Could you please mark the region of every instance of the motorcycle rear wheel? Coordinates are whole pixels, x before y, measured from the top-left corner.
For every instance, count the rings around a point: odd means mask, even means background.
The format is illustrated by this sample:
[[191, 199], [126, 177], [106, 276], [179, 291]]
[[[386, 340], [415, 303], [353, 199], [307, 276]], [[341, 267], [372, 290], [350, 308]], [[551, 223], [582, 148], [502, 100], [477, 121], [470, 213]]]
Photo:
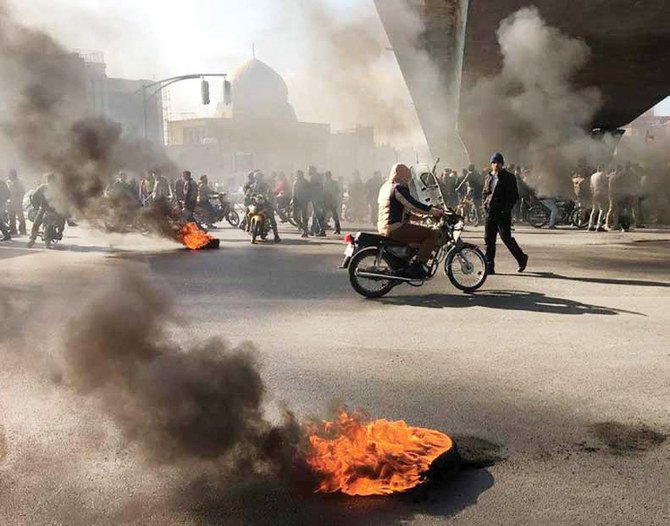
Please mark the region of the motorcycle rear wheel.
[[393, 272], [391, 261], [386, 255], [381, 255], [382, 267], [376, 267], [375, 262], [378, 256], [379, 249], [374, 247], [370, 247], [361, 250], [352, 257], [348, 267], [350, 283], [355, 291], [359, 294], [367, 298], [373, 299], [382, 297], [392, 290], [397, 283], [392, 280], [388, 280], [365, 278], [361, 278], [356, 274], [362, 269], [373, 269], [376, 273]]
[[549, 220], [549, 213], [544, 207], [540, 205], [536, 205], [531, 207], [528, 211], [527, 215], [527, 219], [530, 225], [536, 228], [541, 228], [547, 224]]
[[464, 292], [470, 293], [479, 289], [485, 282], [487, 278], [487, 269], [485, 256], [477, 246], [465, 243], [462, 247], [451, 250], [447, 256], [445, 263], [445, 271], [451, 283], [458, 289]]

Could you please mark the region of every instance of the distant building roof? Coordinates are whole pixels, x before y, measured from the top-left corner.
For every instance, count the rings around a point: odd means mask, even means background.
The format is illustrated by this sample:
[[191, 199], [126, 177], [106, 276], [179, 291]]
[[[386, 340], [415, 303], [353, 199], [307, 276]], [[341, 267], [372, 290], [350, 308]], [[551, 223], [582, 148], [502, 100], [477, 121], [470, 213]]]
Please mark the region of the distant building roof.
[[293, 108], [288, 101], [288, 88], [282, 77], [268, 65], [255, 58], [252, 58], [234, 70], [230, 78], [233, 91], [233, 101], [232, 114], [233, 118], [271, 119], [296, 121], [297, 117]]

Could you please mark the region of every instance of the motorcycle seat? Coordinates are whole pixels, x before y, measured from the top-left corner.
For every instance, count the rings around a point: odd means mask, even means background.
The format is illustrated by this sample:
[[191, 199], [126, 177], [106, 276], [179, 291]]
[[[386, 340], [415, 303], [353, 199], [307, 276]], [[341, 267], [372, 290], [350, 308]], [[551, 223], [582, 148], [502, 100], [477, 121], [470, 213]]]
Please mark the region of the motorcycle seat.
[[396, 241], [387, 237], [381, 235], [364, 232], [359, 232], [356, 236], [356, 243], [360, 246], [379, 246], [383, 245], [390, 246], [407, 246], [407, 244], [402, 242]]

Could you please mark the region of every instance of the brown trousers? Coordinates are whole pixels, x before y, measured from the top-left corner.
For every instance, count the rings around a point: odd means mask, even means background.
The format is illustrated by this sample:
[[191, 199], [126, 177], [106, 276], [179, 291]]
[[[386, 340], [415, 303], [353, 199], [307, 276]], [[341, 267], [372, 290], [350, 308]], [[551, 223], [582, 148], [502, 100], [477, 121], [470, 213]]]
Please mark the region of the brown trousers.
[[421, 244], [417, 256], [417, 260], [423, 263], [427, 262], [436, 246], [437, 236], [437, 231], [429, 228], [413, 224], [406, 223], [391, 232], [388, 237], [393, 240], [408, 244]]

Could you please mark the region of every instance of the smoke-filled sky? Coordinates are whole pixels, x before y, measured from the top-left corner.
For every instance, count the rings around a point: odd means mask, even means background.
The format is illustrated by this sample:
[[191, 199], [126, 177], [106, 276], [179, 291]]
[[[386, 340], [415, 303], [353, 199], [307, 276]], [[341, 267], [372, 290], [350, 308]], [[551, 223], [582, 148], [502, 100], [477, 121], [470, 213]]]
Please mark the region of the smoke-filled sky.
[[[359, 124], [376, 124], [381, 139], [389, 138], [400, 143], [418, 145], [422, 140], [412, 102], [371, 0], [192, 0], [188, 2], [169, 2], [156, 0], [9, 0], [19, 21], [46, 30], [68, 48], [104, 52], [109, 76], [157, 79], [174, 75], [196, 72], [229, 72], [251, 56], [252, 43], [256, 48], [256, 55], [283, 75], [289, 87], [290, 97], [300, 120], [331, 123], [335, 129], [349, 128]], [[171, 88], [172, 118], [212, 114], [221, 95], [221, 89], [212, 85], [213, 104], [207, 107], [200, 105], [198, 83], [185, 83]], [[670, 98], [656, 108], [662, 114], [670, 114]], [[350, 54], [353, 62], [346, 63], [341, 59]]]
[[[364, 92], [368, 86], [369, 98], [382, 99], [381, 112], [395, 106], [395, 120], [407, 121], [412, 141], [417, 137], [415, 130], [418, 124], [410, 97], [371, 0], [193, 0], [189, 2], [166, 2], [162, 0], [22, 0], [9, 0], [9, 4], [21, 22], [38, 27], [52, 34], [64, 45], [73, 49], [104, 52], [109, 76], [157, 79], [173, 75], [197, 72], [227, 72], [251, 57], [253, 43], [258, 58], [275, 68], [287, 81], [291, 101], [301, 120], [332, 123], [335, 129], [352, 127], [358, 124], [378, 124], [379, 116], [367, 117], [355, 107], [369, 107]], [[171, 88], [173, 118], [193, 115], [210, 115], [216, 106], [203, 107], [199, 101], [199, 86], [195, 83], [185, 83]], [[348, 46], [361, 55], [349, 69], [348, 64], [336, 63], [337, 71], [330, 70], [323, 64], [337, 61], [319, 60], [320, 55], [341, 55]], [[324, 84], [328, 76], [339, 81], [324, 97]], [[212, 85], [212, 98], [215, 103], [221, 98], [221, 89]], [[338, 98], [342, 108], [325, 99]], [[345, 89], [350, 78], [352, 87], [350, 93]], [[398, 124], [388, 123], [389, 129]]]

